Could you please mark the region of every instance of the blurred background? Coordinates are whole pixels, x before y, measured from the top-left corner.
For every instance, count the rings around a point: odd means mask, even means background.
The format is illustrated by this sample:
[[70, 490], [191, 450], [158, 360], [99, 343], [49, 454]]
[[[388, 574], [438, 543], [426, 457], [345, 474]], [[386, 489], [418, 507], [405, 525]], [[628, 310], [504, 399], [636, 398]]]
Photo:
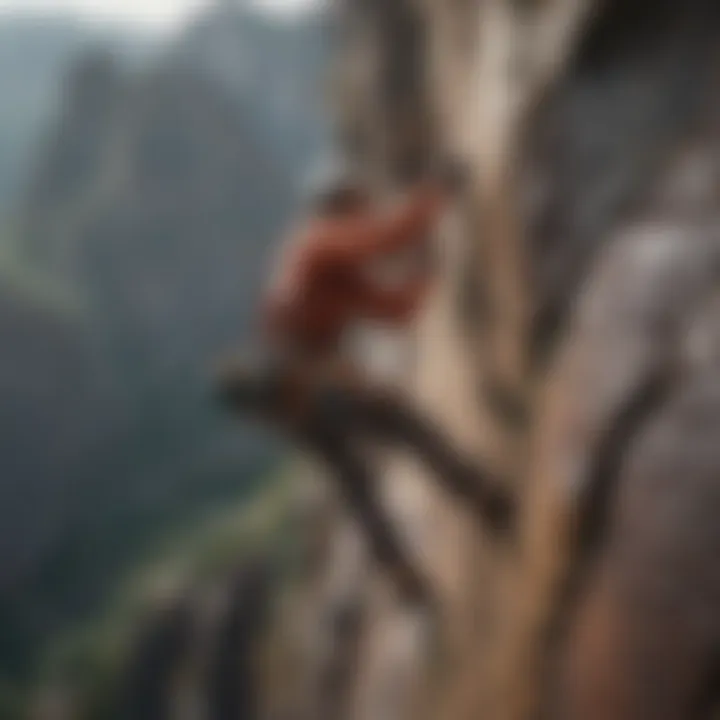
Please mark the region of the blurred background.
[[[188, 626], [182, 619], [196, 578], [231, 600], [233, 587], [262, 582], [263, 573], [246, 570], [254, 545], [283, 548], [282, 449], [218, 412], [209, 394], [208, 369], [217, 356], [250, 340], [258, 291], [274, 246], [296, 204], [298, 179], [323, 144], [323, 11], [311, 0], [202, 1], [183, 0], [0, 0], [0, 619], [0, 718], [119, 718], [122, 707], [109, 699], [122, 681], [137, 698], [149, 676], [141, 667], [162, 668], [154, 654], [183, 641]], [[172, 599], [158, 621], [140, 620], [147, 597]], [[129, 645], [139, 655], [128, 665]]]

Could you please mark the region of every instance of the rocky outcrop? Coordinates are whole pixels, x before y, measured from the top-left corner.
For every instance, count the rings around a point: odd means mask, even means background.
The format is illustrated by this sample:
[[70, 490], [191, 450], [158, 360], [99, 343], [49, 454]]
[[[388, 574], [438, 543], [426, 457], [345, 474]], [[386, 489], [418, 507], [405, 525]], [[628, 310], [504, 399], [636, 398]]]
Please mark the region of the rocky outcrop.
[[239, 559], [235, 570], [209, 584], [195, 588], [191, 587], [152, 602], [142, 623], [132, 631], [134, 636], [113, 694], [106, 700], [107, 707], [117, 709], [117, 718], [157, 720], [196, 716], [198, 712], [209, 720], [257, 717], [261, 703], [261, 645], [271, 604], [271, 592], [274, 586], [272, 569], [266, 557]]

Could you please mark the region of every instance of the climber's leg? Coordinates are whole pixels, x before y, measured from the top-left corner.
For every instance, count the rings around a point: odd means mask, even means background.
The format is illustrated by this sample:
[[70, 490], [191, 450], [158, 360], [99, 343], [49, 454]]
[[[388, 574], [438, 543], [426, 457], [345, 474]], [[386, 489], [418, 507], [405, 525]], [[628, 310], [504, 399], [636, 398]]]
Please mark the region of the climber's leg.
[[418, 572], [408, 557], [397, 534], [376, 493], [375, 478], [362, 458], [336, 430], [320, 430], [316, 428], [301, 438], [302, 444], [311, 452], [327, 463], [337, 481], [344, 499], [366, 536], [374, 556], [398, 584], [404, 600], [412, 604], [432, 602], [431, 592], [428, 585]]
[[438, 427], [410, 405], [401, 395], [388, 388], [369, 385], [365, 377], [340, 361], [323, 368], [263, 362], [236, 363], [221, 373], [218, 385], [221, 399], [236, 411], [261, 417], [279, 427], [304, 437], [324, 436], [333, 429], [332, 437], [349, 437], [353, 435], [367, 435], [386, 441], [408, 445], [434, 472], [447, 489], [469, 505], [483, 521], [497, 531], [505, 530], [512, 521], [513, 507], [512, 497], [454, 447]]
[[325, 418], [324, 423], [331, 427], [341, 427], [348, 431], [368, 435], [383, 440], [408, 445], [430, 467], [449, 491], [471, 506], [484, 521], [497, 531], [506, 530], [512, 521], [513, 507], [512, 498], [496, 482], [453, 446], [451, 442], [438, 427], [412, 406], [399, 394], [387, 388], [375, 387], [360, 383], [327, 381], [323, 391], [317, 394], [316, 408]]
[[216, 380], [217, 392], [222, 402], [237, 412], [266, 420], [288, 433], [293, 440], [326, 463], [337, 481], [344, 498], [366, 536], [374, 556], [398, 583], [404, 600], [414, 603], [431, 601], [429, 589], [406, 555], [401, 542], [375, 491], [373, 474], [358, 452], [351, 448], [347, 434], [352, 428], [356, 403], [347, 399], [356, 393], [335, 392], [330, 382], [326, 388], [318, 378], [320, 373], [306, 372], [304, 368], [279, 364], [267, 365], [259, 361], [236, 361], [221, 370]]

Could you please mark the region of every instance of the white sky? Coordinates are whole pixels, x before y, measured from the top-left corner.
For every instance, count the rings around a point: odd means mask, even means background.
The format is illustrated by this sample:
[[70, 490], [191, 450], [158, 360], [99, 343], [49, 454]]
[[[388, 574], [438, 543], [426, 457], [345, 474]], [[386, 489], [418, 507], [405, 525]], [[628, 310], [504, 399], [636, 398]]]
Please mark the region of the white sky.
[[[17, 13], [73, 11], [92, 20], [133, 22], [163, 30], [171, 29], [179, 24], [200, 7], [212, 4], [213, 0], [0, 0], [0, 15]], [[250, 0], [271, 11], [288, 14], [306, 9], [317, 4], [317, 0]]]

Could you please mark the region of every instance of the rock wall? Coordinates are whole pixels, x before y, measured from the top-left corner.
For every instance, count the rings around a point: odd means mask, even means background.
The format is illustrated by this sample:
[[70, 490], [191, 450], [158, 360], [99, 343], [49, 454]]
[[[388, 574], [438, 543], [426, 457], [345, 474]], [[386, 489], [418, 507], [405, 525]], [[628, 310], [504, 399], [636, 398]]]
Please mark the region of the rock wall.
[[[688, 147], [713, 147], [717, 115], [710, 104], [720, 18], [712, 3], [696, 0], [682, 12], [673, 3], [479, 0], [347, 0], [337, 3], [344, 50], [339, 61], [338, 128], [348, 150], [364, 162], [382, 197], [389, 197], [436, 157], [449, 152], [465, 158], [472, 173], [471, 191], [450, 212], [436, 238], [441, 258], [441, 284], [413, 336], [414, 360], [397, 374], [420, 406], [449, 430], [458, 444], [506, 477], [521, 503], [518, 537], [507, 545], [494, 541], [409, 457], [387, 457], [382, 467], [387, 503], [416, 560], [432, 581], [440, 599], [440, 618], [414, 617], [396, 603], [383, 577], [362, 581], [373, 569], [361, 562], [351, 587], [358, 587], [367, 622], [356, 629], [356, 673], [342, 705], [311, 718], [366, 720], [410, 718], [519, 720], [534, 717], [548, 707], [556, 681], [554, 649], [572, 621], [578, 568], [590, 568], [583, 587], [594, 588], [586, 541], [596, 551], [613, 533], [592, 515], [601, 506], [609, 517], [622, 511], [595, 494], [612, 482], [633, 484], [638, 478], [622, 475], [617, 457], [633, 453], [641, 430], [651, 425], [659, 406], [647, 402], [628, 425], [625, 411], [659, 375], [673, 389], [662, 345], [651, 318], [692, 323], [693, 310], [682, 290], [691, 274], [701, 295], [711, 287], [687, 268], [718, 253], [717, 242], [679, 245], [660, 262], [662, 228], [716, 211], [705, 203], [716, 181], [700, 172], [695, 186], [673, 184], [688, 160]], [[523, 405], [530, 421], [515, 422], [497, 397]], [[326, 571], [348, 564], [336, 543]], [[678, 291], [669, 300], [662, 295], [669, 286]]]

